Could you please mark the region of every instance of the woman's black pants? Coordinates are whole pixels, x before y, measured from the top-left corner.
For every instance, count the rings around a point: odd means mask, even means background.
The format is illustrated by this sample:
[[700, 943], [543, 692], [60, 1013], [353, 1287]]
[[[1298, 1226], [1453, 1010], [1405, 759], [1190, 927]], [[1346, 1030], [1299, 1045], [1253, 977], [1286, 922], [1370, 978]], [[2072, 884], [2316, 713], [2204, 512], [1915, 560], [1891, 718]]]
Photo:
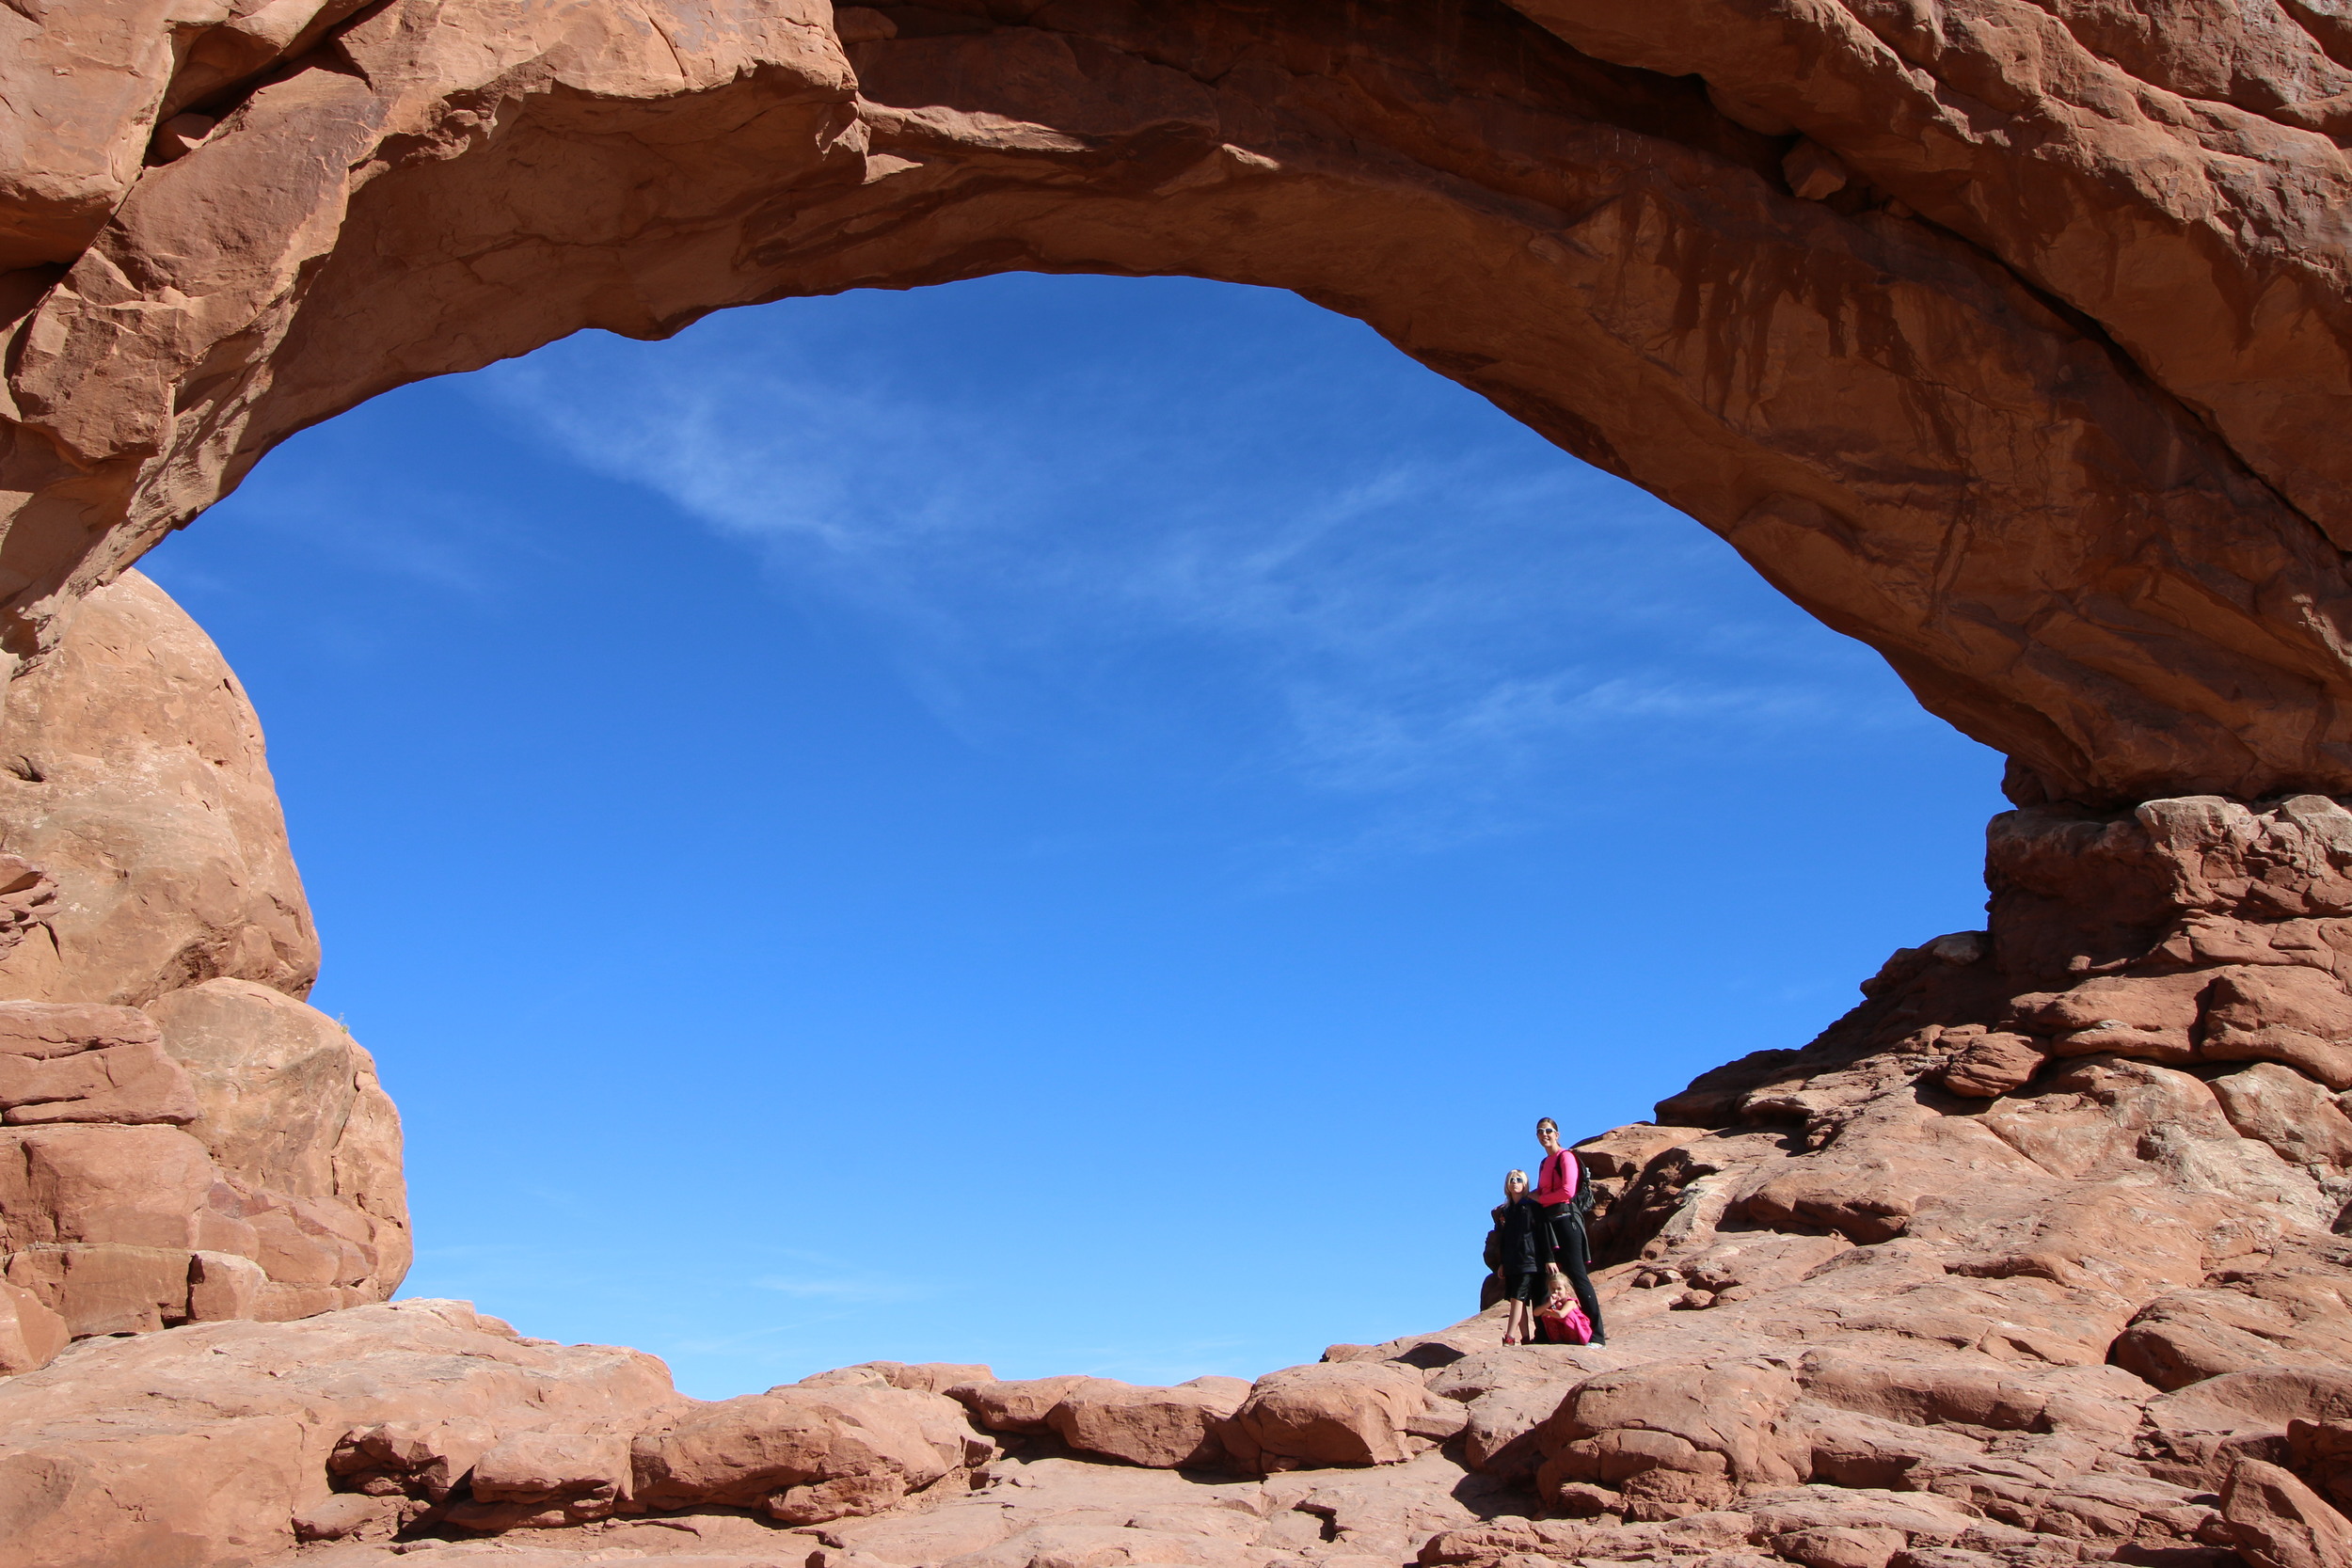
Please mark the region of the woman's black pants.
[[1601, 1342], [1606, 1337], [1599, 1305], [1589, 1277], [1589, 1242], [1584, 1223], [1567, 1205], [1554, 1205], [1549, 1211], [1552, 1222], [1555, 1259], [1567, 1276], [1583, 1313], [1592, 1326], [1594, 1342]]

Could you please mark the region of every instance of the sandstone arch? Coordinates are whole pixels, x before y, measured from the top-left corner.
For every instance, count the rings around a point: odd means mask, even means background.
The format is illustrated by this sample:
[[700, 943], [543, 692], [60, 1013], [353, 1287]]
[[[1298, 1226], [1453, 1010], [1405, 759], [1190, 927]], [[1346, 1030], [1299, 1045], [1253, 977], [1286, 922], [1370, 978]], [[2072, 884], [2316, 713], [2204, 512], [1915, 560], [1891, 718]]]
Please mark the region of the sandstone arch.
[[[151, 1560], [246, 1564], [324, 1539], [388, 1562], [392, 1534], [546, 1530], [557, 1564], [669, 1536], [693, 1508], [696, 1561], [756, 1568], [784, 1527], [830, 1526], [813, 1563], [1011, 1568], [1099, 1560], [1331, 1567], [1649, 1560], [1971, 1568], [2116, 1556], [2279, 1567], [2352, 1551], [2352, 817], [2343, 546], [2352, 545], [2343, 138], [2352, 128], [2352, 29], [2325, 0], [962, 0], [841, 9], [808, 0], [9, 0], [0, 9], [1, 634], [36, 671], [11, 687], [0, 908], [0, 1568]], [[530, 1339], [455, 1303], [382, 1304], [408, 1256], [394, 1118], [356, 1043], [296, 1000], [315, 957], [249, 711], [199, 634], [125, 567], [291, 432], [405, 380], [482, 364], [588, 325], [653, 337], [731, 303], [1021, 269], [1185, 273], [1290, 288], [1370, 322], [1407, 352], [1716, 528], [1802, 604], [1883, 651], [1929, 705], [2017, 762], [1989, 844], [1990, 926], [1899, 951], [1820, 1038], [1709, 1071], [1642, 1122], [1585, 1140], [1612, 1345], [1501, 1350], [1489, 1321], [1327, 1354], [1326, 1365], [1161, 1389], [879, 1362], [714, 1405], [679, 1398], [649, 1357]], [[993, 1478], [991, 1458], [1047, 1429], [1093, 1464]], [[1219, 1447], [1232, 1481], [1217, 1490], [1147, 1482]], [[131, 722], [200, 689], [209, 707], [160, 737]], [[164, 916], [123, 936], [113, 912], [150, 887]], [[208, 783], [154, 796], [115, 784], [155, 768]]]
[[2329, 436], [2346, 403], [2340, 135], [2352, 123], [2339, 25], [2301, 6], [2172, 16], [1982, 0], [1915, 14], [1730, 0], [1643, 4], [1014, 0], [841, 9], [812, 0], [499, 5], [486, 0], [54, 3], [13, 11], [0, 231], [13, 306], [0, 480], [13, 510], [0, 551], [13, 653], [34, 656], [58, 599], [108, 578], [231, 485], [277, 439], [391, 386], [521, 352], [586, 325], [653, 337], [727, 305], [861, 286], [902, 287], [1009, 269], [1184, 273], [1286, 287], [1368, 321], [1407, 352], [1708, 523], [1813, 613], [1880, 648], [1931, 708], [2014, 758], [2013, 793], [2109, 804], [2193, 790], [2352, 789], [2346, 655], [2352, 460]]

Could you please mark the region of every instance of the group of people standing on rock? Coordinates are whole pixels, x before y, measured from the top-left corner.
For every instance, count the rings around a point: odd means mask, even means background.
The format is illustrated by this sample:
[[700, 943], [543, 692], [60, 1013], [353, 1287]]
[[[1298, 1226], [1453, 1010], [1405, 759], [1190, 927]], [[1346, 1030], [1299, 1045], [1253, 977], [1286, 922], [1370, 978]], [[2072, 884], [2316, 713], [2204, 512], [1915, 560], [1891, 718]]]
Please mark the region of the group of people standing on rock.
[[1501, 1285], [1500, 1299], [1510, 1303], [1502, 1341], [1506, 1346], [1526, 1343], [1605, 1344], [1601, 1311], [1589, 1276], [1590, 1248], [1584, 1221], [1593, 1198], [1575, 1152], [1562, 1146], [1556, 1122], [1548, 1116], [1537, 1122], [1535, 1132], [1546, 1154], [1532, 1192], [1525, 1170], [1511, 1169], [1504, 1179], [1504, 1202], [1492, 1211], [1493, 1224], [1486, 1243], [1486, 1264]]

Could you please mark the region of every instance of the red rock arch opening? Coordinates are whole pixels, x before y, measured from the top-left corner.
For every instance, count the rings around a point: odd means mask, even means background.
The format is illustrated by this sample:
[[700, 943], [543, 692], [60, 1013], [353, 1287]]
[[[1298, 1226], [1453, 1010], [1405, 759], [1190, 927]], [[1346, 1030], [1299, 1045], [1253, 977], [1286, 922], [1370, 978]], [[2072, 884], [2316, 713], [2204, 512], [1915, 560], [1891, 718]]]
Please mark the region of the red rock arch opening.
[[[2318, 439], [2344, 377], [2312, 210], [2342, 173], [2320, 103], [2345, 74], [2308, 33], [2260, 35], [2261, 80], [2182, 130], [2170, 106], [2205, 87], [2181, 66], [2002, 9], [2009, 35], [1886, 41], [1851, 23], [1506, 5], [952, 5], [843, 8], [801, 0], [743, 10], [328, 8], [268, 49], [236, 20], [143, 56], [148, 94], [107, 108], [35, 73], [26, 92], [68, 106], [105, 156], [24, 119], [28, 168], [83, 167], [81, 186], [19, 182], [11, 439], [0, 478], [21, 499], [0, 554], [24, 656], [58, 595], [103, 578], [214, 499], [278, 439], [390, 386], [516, 354], [586, 325], [656, 336], [723, 306], [854, 287], [900, 287], [1010, 269], [1188, 274], [1289, 288], [1353, 315], [1585, 458], [1631, 478], [1716, 530], [1807, 610], [1882, 651], [1931, 709], [2017, 760], [2013, 793], [2113, 805], [2165, 793], [2352, 787], [2352, 754], [2338, 710], [2346, 585], [2334, 527], [2336, 444]], [[2007, 130], [1966, 121], [1953, 96], [2007, 37], [2028, 39], [2050, 69], [2000, 98]], [[2192, 213], [2163, 172], [2218, 171]]]
[[[1992, 926], [1900, 951], [1819, 1040], [1709, 1072], [1644, 1123], [1586, 1141], [1611, 1280], [1613, 1323], [1641, 1364], [1500, 1372], [1477, 1322], [1227, 1387], [967, 1383], [985, 1369], [868, 1366], [718, 1406], [691, 1407], [637, 1356], [546, 1346], [443, 1303], [320, 1310], [387, 1291], [406, 1251], [389, 1116], [355, 1048], [294, 1001], [310, 963], [299, 908], [222, 905], [160, 955], [120, 946], [114, 991], [69, 996], [64, 966], [18, 974], [0, 1022], [9, 1082], [0, 1366], [38, 1366], [63, 1338], [185, 1320], [316, 1315], [294, 1326], [201, 1322], [0, 1386], [9, 1560], [247, 1560], [312, 1539], [564, 1526], [700, 1503], [803, 1527], [895, 1507], [1047, 1427], [1076, 1452], [1145, 1465], [1383, 1465], [1451, 1442], [1438, 1484], [1302, 1493], [1242, 1480], [1225, 1516], [1322, 1513], [1268, 1546], [1308, 1561], [1636, 1560], [1750, 1546], [1811, 1567], [2137, 1552], [2283, 1565], [2347, 1553], [2344, 1199], [2352, 1179], [2352, 854], [2344, 547], [2352, 542], [2344, 239], [2352, 29], [2316, 0], [2132, 8], [1977, 0], [1915, 8], [1715, 0], [964, 0], [834, 9], [820, 0], [13, 0], [0, 14], [0, 252], [8, 272], [0, 577], [19, 701], [72, 677], [75, 603], [216, 498], [280, 437], [403, 381], [481, 365], [590, 325], [651, 337], [729, 304], [1019, 270], [1186, 274], [1287, 288], [1368, 322], [1409, 354], [1709, 525], [1807, 610], [1881, 650], [1931, 709], [2011, 756], [2018, 810], [1994, 824]], [[354, 1138], [275, 1151], [236, 1111], [246, 1087], [310, 1062]], [[1590, 1519], [1411, 1533], [1470, 1495], [1469, 1469]], [[1061, 1561], [1069, 1542], [985, 1494], [981, 1565]], [[19, 860], [0, 869], [0, 934], [36, 955], [55, 884]], [[1134, 1560], [1208, 1560], [1164, 1513]], [[867, 1533], [840, 1560], [937, 1561], [944, 1553]]]

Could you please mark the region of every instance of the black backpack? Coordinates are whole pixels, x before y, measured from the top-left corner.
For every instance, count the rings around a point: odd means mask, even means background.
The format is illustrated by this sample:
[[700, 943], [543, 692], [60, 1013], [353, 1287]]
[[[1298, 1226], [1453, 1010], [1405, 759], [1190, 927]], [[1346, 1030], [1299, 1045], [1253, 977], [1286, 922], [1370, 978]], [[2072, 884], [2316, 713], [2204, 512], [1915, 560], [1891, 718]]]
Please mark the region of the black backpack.
[[1597, 1195], [1593, 1180], [1582, 1165], [1580, 1158], [1571, 1151], [1571, 1158], [1576, 1159], [1579, 1177], [1578, 1187], [1567, 1207], [1571, 1214], [1581, 1222], [1588, 1217], [1595, 1205]]

